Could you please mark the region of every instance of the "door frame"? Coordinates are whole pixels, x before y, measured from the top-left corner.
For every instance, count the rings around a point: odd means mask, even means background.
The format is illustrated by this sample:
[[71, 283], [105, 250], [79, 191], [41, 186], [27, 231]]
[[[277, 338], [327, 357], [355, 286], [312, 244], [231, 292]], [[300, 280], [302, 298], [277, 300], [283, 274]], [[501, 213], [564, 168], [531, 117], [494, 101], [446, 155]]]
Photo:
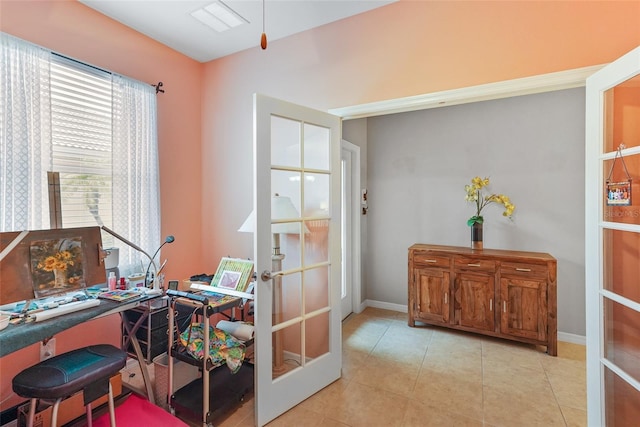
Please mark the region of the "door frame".
[[351, 155], [351, 200], [348, 201], [351, 208], [351, 213], [348, 224], [349, 230], [347, 230], [350, 239], [351, 255], [351, 268], [352, 300], [351, 309], [353, 313], [360, 313], [362, 310], [361, 304], [362, 298], [362, 280], [361, 227], [361, 164], [360, 147], [342, 138], [341, 143], [341, 151], [348, 151]]

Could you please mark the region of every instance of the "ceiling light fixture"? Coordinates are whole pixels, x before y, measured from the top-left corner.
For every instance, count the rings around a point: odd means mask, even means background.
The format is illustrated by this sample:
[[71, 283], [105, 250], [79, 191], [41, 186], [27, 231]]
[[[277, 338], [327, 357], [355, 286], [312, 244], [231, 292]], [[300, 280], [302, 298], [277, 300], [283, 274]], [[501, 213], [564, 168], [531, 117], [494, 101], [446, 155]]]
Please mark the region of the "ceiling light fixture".
[[215, 2], [195, 11], [191, 12], [191, 16], [218, 32], [223, 32], [240, 25], [244, 23], [248, 23], [248, 21], [226, 5], [219, 1]]
[[263, 50], [266, 50], [267, 46], [267, 37], [265, 31], [265, 0], [262, 0], [263, 11], [262, 15], [263, 21], [263, 29], [261, 37], [261, 41], [260, 45]]

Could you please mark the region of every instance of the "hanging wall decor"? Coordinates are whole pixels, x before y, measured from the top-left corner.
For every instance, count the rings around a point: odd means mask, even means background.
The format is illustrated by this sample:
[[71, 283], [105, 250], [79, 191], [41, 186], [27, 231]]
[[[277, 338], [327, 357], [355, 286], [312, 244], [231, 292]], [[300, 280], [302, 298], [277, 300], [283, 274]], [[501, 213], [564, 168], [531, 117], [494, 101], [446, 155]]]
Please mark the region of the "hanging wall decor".
[[[632, 178], [629, 174], [621, 152], [625, 148], [624, 144], [620, 144], [615, 155], [609, 174], [606, 181], [605, 191], [606, 205], [611, 206], [631, 206], [631, 182]], [[611, 182], [611, 178], [616, 162], [617, 158], [620, 158], [627, 180], [615, 182]]]

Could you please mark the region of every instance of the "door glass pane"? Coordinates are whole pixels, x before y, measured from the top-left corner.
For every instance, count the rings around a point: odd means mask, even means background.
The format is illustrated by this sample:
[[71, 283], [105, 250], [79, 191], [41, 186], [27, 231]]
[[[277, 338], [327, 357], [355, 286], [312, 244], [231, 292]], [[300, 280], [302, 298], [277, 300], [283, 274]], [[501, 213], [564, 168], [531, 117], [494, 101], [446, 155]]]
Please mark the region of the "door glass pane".
[[604, 345], [604, 353], [606, 358], [622, 369], [628, 374], [640, 382], [640, 313], [606, 298], [605, 299], [604, 311], [605, 325], [604, 332], [605, 336]]
[[603, 176], [605, 180], [605, 188], [603, 188], [603, 212], [605, 221], [632, 224], [640, 224], [640, 182], [629, 178], [640, 174], [640, 155], [631, 155], [619, 156], [615, 159], [610, 159], [603, 162]]
[[300, 122], [276, 116], [271, 116], [271, 164], [279, 166], [300, 167], [300, 145], [301, 129]]
[[311, 360], [329, 352], [329, 344], [328, 340], [329, 334], [329, 313], [325, 312], [308, 319], [305, 323], [306, 327], [305, 334], [306, 339], [305, 352], [305, 363], [307, 363]]
[[276, 378], [284, 374], [292, 371], [301, 366], [301, 361], [303, 356], [301, 344], [301, 323], [296, 323], [281, 330], [272, 332], [273, 363], [272, 378]]
[[328, 217], [330, 210], [329, 199], [330, 195], [329, 190], [329, 174], [309, 173], [304, 173], [304, 187], [305, 191], [304, 198], [304, 216], [319, 217], [317, 216]]
[[[282, 276], [279, 280], [277, 277], [274, 282], [274, 303], [274, 326], [293, 318], [301, 316], [302, 312], [302, 298], [301, 277], [300, 273], [295, 273]], [[278, 288], [278, 284], [282, 285], [282, 293]]]
[[640, 287], [637, 279], [640, 275], [640, 233], [607, 229], [603, 229], [603, 288], [629, 299], [640, 303]]
[[636, 425], [640, 419], [640, 392], [610, 370], [605, 365], [604, 369], [605, 393], [604, 399], [605, 405], [606, 423], [607, 427], [623, 427]]
[[640, 76], [636, 76], [624, 82], [605, 92], [604, 96], [605, 102], [605, 119], [604, 152], [612, 152], [616, 150], [620, 144], [624, 144], [628, 148], [634, 147], [640, 145]]
[[308, 169], [317, 169], [328, 170], [329, 168], [330, 150], [330, 136], [329, 129], [327, 128], [309, 124], [304, 124], [304, 167]]
[[[299, 172], [291, 171], [272, 170], [271, 175], [271, 195], [274, 196], [276, 194], [282, 197], [289, 197], [295, 209], [296, 217], [300, 217], [301, 200], [300, 196], [301, 192], [301, 187], [300, 183], [301, 179], [301, 175]], [[281, 219], [277, 212], [272, 212], [272, 218]], [[274, 206], [272, 201], [272, 211], [275, 211]]]
[[304, 278], [304, 284], [305, 294], [304, 298], [305, 302], [305, 313], [309, 313], [329, 306], [329, 270], [328, 266], [324, 266], [305, 271]]

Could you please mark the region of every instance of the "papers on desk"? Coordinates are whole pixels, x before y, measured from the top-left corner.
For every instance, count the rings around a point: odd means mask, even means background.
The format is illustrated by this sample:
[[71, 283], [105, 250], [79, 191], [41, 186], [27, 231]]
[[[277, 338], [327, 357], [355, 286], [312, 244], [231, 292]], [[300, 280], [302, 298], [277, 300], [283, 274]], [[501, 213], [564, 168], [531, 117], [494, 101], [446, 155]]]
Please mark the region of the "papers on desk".
[[122, 302], [143, 296], [140, 291], [132, 290], [112, 290], [114, 291], [109, 291], [98, 294], [98, 298], [106, 299], [114, 301]]

